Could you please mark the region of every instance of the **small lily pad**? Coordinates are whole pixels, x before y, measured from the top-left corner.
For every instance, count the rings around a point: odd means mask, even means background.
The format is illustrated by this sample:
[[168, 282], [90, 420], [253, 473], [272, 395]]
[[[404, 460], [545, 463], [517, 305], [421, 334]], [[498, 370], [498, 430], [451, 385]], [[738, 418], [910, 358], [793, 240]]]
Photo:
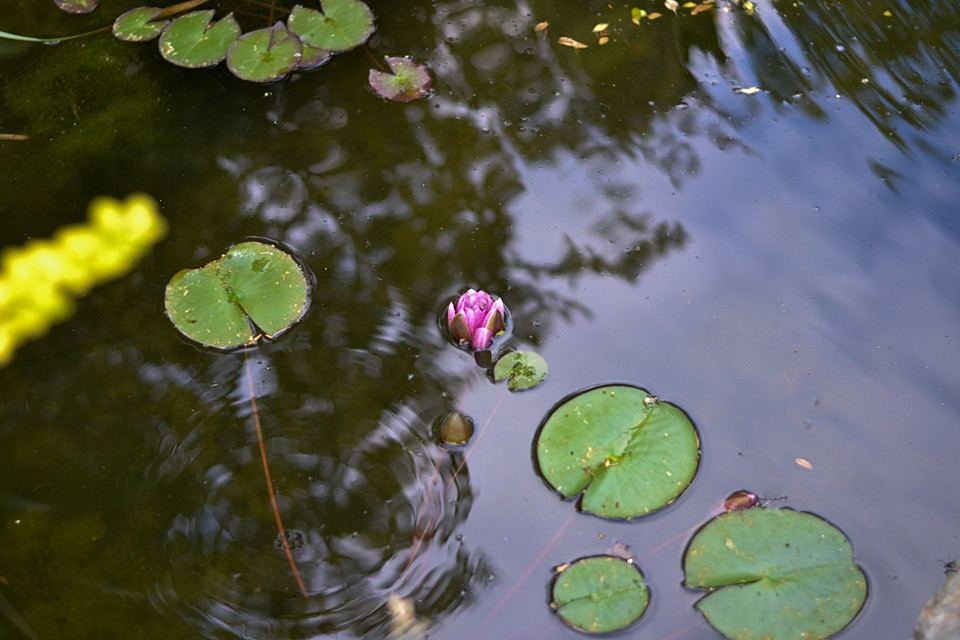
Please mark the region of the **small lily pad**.
[[399, 102], [408, 102], [425, 96], [431, 87], [432, 81], [430, 74], [424, 65], [405, 57], [387, 57], [386, 62], [392, 72], [388, 73], [371, 68], [368, 78], [369, 85], [377, 95], [388, 100]]
[[239, 37], [230, 47], [227, 53], [226, 62], [230, 71], [240, 79], [262, 83], [274, 81], [286, 75], [297, 66], [301, 57], [302, 47], [300, 40], [290, 32], [282, 22], [278, 22], [272, 27], [249, 32]]
[[732, 640], [775, 638], [779, 640], [815, 640], [829, 637], [848, 625], [862, 608], [868, 592], [863, 571], [854, 563], [851, 545], [842, 532], [815, 515], [791, 510], [755, 507], [721, 514], [702, 527], [688, 545], [684, 558], [685, 586], [712, 590], [695, 604], [713, 627]]
[[228, 14], [216, 23], [210, 24], [214, 15], [214, 10], [190, 12], [170, 22], [165, 28], [160, 36], [159, 47], [161, 55], [168, 61], [179, 66], [189, 68], [201, 68], [214, 66], [224, 59], [230, 46], [241, 35], [241, 28], [232, 14]]
[[684, 412], [673, 404], [660, 401], [640, 388], [624, 385], [611, 385], [582, 392], [557, 405], [542, 423], [536, 442], [536, 455], [540, 471], [546, 481], [567, 499], [583, 492], [581, 509], [609, 518], [631, 518], [658, 510], [674, 501], [692, 482], [699, 464], [699, 439], [696, 429]]
[[63, 11], [74, 14], [85, 14], [93, 11], [100, 5], [100, 0], [54, 0], [55, 4]]
[[625, 628], [644, 614], [649, 602], [649, 590], [638, 567], [633, 563], [619, 557], [602, 555], [582, 558], [560, 568], [552, 584], [550, 606], [564, 622], [579, 631], [590, 633], [605, 633]]
[[321, 12], [298, 5], [293, 8], [288, 19], [288, 27], [306, 44], [336, 53], [352, 49], [365, 42], [374, 31], [374, 22], [373, 13], [367, 5], [359, 0], [320, 0]]
[[539, 385], [546, 377], [548, 369], [547, 363], [539, 354], [529, 351], [515, 351], [506, 354], [498, 360], [494, 368], [494, 378], [497, 383], [508, 379], [508, 389], [513, 390], [522, 390]]
[[120, 40], [132, 42], [142, 42], [152, 40], [160, 35], [169, 20], [154, 20], [162, 14], [162, 9], [154, 7], [138, 7], [121, 14], [114, 22], [112, 29], [113, 35]]
[[205, 346], [221, 349], [230, 349], [250, 344], [262, 334], [273, 337], [285, 331], [302, 318], [308, 306], [309, 283], [303, 269], [292, 256], [277, 247], [259, 242], [245, 242], [233, 246], [220, 258], [200, 268], [184, 270], [176, 274], [167, 285], [165, 299], [166, 313], [177, 329], [190, 339]]

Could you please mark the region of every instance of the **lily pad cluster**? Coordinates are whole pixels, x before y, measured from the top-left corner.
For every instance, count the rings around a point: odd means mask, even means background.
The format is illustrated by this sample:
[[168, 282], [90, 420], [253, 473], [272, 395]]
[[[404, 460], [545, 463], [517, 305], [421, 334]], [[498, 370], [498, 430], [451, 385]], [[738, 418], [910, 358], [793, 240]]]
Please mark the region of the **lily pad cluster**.
[[173, 17], [164, 9], [153, 7], [138, 7], [118, 16], [113, 25], [113, 34], [120, 40], [142, 42], [159, 38], [159, 50], [164, 59], [176, 65], [187, 68], [210, 68], [225, 60], [229, 71], [243, 80], [263, 83], [278, 80], [293, 71], [315, 68], [335, 54], [350, 50], [366, 42], [375, 29], [373, 12], [362, 0], [319, 0], [320, 10], [296, 5], [285, 22], [278, 22], [271, 26], [244, 33], [232, 13], [215, 20], [215, 10], [200, 10]]
[[[850, 543], [840, 531], [817, 516], [788, 509], [765, 509], [751, 491], [736, 491], [723, 503], [726, 511], [703, 526], [689, 543], [683, 561], [685, 587], [710, 591], [695, 604], [714, 628], [731, 640], [766, 638], [801, 640], [827, 638], [849, 624], [863, 607], [867, 593], [864, 574], [854, 561]], [[537, 465], [544, 480], [567, 500], [579, 496], [580, 510], [608, 518], [631, 519], [658, 511], [676, 500], [692, 482], [698, 469], [700, 453], [698, 431], [681, 408], [660, 400], [639, 387], [617, 383], [574, 394], [555, 406], [542, 422], [534, 443]], [[625, 628], [644, 615], [650, 595], [631, 553], [580, 558], [559, 568], [550, 588], [550, 608], [569, 626], [586, 633], [604, 633]]]

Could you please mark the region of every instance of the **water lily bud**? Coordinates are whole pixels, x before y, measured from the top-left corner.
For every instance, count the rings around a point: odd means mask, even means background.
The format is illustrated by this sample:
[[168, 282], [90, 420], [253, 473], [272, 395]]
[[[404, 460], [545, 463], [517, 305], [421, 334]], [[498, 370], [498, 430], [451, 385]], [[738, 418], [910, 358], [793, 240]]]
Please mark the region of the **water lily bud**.
[[444, 445], [453, 446], [458, 446], [464, 444], [469, 441], [473, 434], [474, 428], [473, 420], [465, 414], [459, 411], [451, 411], [435, 421], [434, 428], [437, 439]]
[[447, 325], [452, 336], [462, 346], [468, 346], [476, 351], [488, 348], [494, 337], [506, 331], [506, 309], [501, 299], [485, 292], [469, 289], [455, 301], [449, 304], [447, 310]]

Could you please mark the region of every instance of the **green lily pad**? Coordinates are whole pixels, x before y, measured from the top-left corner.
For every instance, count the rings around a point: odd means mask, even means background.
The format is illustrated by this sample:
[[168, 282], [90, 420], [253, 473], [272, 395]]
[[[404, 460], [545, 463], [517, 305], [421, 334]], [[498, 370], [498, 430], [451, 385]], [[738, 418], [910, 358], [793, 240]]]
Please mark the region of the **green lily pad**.
[[589, 633], [605, 633], [625, 628], [643, 615], [649, 603], [649, 590], [638, 567], [634, 563], [615, 556], [592, 556], [577, 560], [559, 569], [552, 586], [550, 607], [569, 625], [575, 629]]
[[300, 40], [290, 32], [282, 22], [278, 22], [272, 27], [249, 32], [239, 37], [229, 48], [226, 58], [227, 66], [233, 74], [244, 80], [263, 83], [274, 81], [286, 75], [297, 66], [301, 57], [302, 47]]
[[262, 334], [272, 338], [288, 329], [302, 318], [308, 306], [309, 283], [303, 269], [293, 257], [275, 246], [258, 242], [245, 242], [233, 246], [220, 258], [200, 268], [180, 271], [167, 284], [165, 299], [166, 313], [177, 329], [190, 339], [205, 346], [221, 349], [231, 349], [253, 343]]
[[829, 637], [850, 623], [863, 606], [867, 593], [865, 575], [854, 562], [851, 545], [842, 532], [817, 516], [786, 509], [754, 508], [720, 514], [700, 529], [688, 545], [684, 558], [685, 585], [712, 590], [696, 604], [711, 625], [728, 638], [735, 640], [774, 638], [781, 640], [815, 640]]
[[168, 61], [176, 65], [188, 68], [201, 68], [214, 66], [224, 59], [230, 46], [241, 35], [241, 28], [231, 13], [215, 23], [211, 24], [214, 14], [214, 10], [190, 12], [170, 22], [165, 28], [160, 36], [159, 47], [161, 55]]
[[336, 53], [353, 49], [367, 40], [374, 30], [374, 22], [373, 13], [367, 5], [359, 0], [320, 0], [321, 12], [298, 5], [293, 8], [288, 19], [288, 27], [306, 44]]
[[369, 70], [368, 81], [370, 86], [378, 96], [396, 102], [408, 102], [425, 96], [431, 87], [432, 79], [425, 66], [408, 58], [402, 57], [387, 57], [386, 61], [392, 72], [388, 73], [374, 69]]
[[497, 361], [493, 372], [495, 381], [500, 382], [508, 379], [508, 389], [513, 390], [520, 390], [529, 388], [539, 385], [546, 378], [548, 367], [546, 362], [539, 354], [528, 351], [514, 351], [506, 354]]
[[692, 482], [699, 464], [699, 439], [696, 429], [684, 412], [670, 403], [662, 402], [642, 389], [622, 384], [592, 389], [574, 396], [555, 407], [542, 424], [536, 443], [537, 462], [544, 479], [567, 499], [583, 492], [581, 509], [606, 517], [627, 519], [661, 509], [676, 499]]
[[140, 42], [152, 40], [160, 35], [169, 20], [153, 20], [162, 14], [162, 9], [154, 7], [138, 7], [121, 14], [114, 22], [112, 29], [113, 35], [120, 40], [132, 42]]
[[69, 13], [78, 14], [85, 14], [93, 11], [100, 5], [100, 0], [54, 0], [55, 4], [62, 10]]

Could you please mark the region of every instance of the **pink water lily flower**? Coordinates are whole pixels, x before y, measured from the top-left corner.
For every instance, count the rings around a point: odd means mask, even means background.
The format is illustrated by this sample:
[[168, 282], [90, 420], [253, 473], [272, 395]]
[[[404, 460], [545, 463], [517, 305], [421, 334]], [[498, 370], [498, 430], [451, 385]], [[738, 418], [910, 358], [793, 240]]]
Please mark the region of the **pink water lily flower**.
[[476, 350], [482, 350], [489, 347], [495, 336], [505, 331], [506, 310], [502, 300], [483, 291], [469, 289], [457, 299], [455, 303], [451, 302], [447, 309], [447, 322], [450, 333], [462, 346], [468, 345]]

